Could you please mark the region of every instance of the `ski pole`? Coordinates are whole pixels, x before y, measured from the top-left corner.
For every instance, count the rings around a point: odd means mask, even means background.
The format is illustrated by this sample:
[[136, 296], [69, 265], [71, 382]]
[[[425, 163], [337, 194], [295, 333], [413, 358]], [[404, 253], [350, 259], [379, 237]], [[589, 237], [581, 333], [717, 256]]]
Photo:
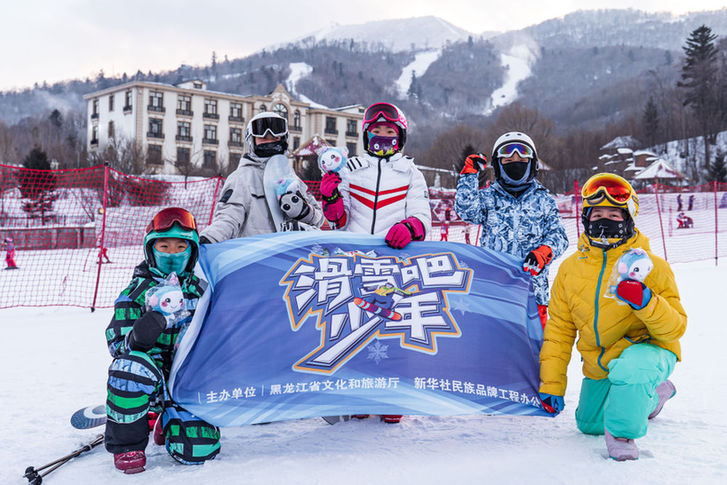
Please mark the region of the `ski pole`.
[[[103, 442], [104, 438], [104, 434], [101, 434], [90, 443], [60, 458], [40, 467], [36, 468], [32, 466], [26, 468], [24, 476], [31, 485], [40, 485], [42, 482], [42, 478], [69, 461], [73, 458], [78, 456], [83, 453], [91, 450]], [[53, 467], [43, 473], [37, 473], [50, 467]]]

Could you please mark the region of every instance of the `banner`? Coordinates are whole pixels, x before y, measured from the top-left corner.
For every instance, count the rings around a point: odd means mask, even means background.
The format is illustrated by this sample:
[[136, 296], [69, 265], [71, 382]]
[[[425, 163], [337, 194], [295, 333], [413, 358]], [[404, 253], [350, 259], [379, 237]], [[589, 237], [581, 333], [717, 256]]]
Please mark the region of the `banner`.
[[539, 373], [538, 357], [543, 337], [529, 274], [523, 273], [520, 261], [508, 255], [465, 244], [415, 241], [402, 250], [388, 248], [381, 237], [330, 231], [312, 231], [269, 234], [201, 246], [200, 263], [210, 284], [178, 349], [169, 382], [170, 395], [180, 405], [210, 423], [224, 427], [290, 419], [347, 414], [453, 415], [482, 413], [550, 416], [542, 408], [538, 397]]

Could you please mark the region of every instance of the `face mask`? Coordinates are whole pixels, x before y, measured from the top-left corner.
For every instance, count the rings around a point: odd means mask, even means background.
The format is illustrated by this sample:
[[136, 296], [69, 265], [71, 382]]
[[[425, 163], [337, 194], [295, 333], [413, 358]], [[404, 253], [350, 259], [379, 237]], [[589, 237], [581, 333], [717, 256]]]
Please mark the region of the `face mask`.
[[173, 272], [177, 273], [178, 275], [184, 273], [191, 254], [191, 247], [189, 244], [183, 252], [173, 254], [160, 252], [155, 248], [153, 248], [153, 253], [157, 269], [164, 274], [167, 275]]
[[368, 151], [373, 154], [379, 156], [384, 156], [382, 157], [393, 155], [398, 149], [398, 143], [399, 137], [395, 136], [391, 137], [375, 135], [370, 132], [366, 132], [369, 138], [368, 147]]
[[510, 185], [515, 186], [525, 184], [528, 180], [529, 176], [530, 160], [525, 162], [513, 162], [506, 164], [500, 164], [501, 168], [502, 178]]
[[285, 146], [283, 140], [282, 140], [256, 145], [254, 148], [255, 154], [259, 157], [266, 158], [274, 156], [274, 155], [283, 154], [285, 150]]
[[614, 247], [624, 242], [634, 234], [634, 228], [633, 221], [630, 219], [622, 221], [617, 221], [609, 219], [601, 219], [594, 221], [589, 221], [585, 226], [585, 232], [594, 246], [601, 247]]

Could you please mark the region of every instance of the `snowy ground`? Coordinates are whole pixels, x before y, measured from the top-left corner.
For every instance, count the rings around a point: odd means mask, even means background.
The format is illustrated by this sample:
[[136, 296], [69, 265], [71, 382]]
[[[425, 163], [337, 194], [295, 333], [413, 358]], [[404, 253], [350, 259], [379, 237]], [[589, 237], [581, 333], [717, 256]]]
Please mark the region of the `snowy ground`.
[[[200, 467], [186, 467], [175, 463], [162, 448], [149, 445], [147, 472], [127, 477], [114, 469], [111, 456], [100, 447], [53, 472], [43, 483], [55, 484], [106, 483], [112, 484], [171, 483], [339, 484], [390, 483], [401, 484], [498, 483], [589, 484], [648, 483], [727, 483], [727, 459], [723, 450], [727, 428], [724, 410], [727, 394], [722, 371], [727, 365], [727, 326], [715, 303], [724, 297], [727, 262], [722, 258], [720, 268], [709, 262], [673, 265], [690, 325], [682, 341], [684, 362], [679, 364], [672, 378], [679, 392], [651, 424], [647, 437], [637, 440], [643, 457], [638, 462], [620, 463], [605, 458], [604, 438], [581, 435], [576, 429], [574, 419], [581, 376], [577, 356], [571, 362], [565, 412], [556, 418], [465, 416], [457, 417], [406, 417], [400, 425], [388, 425], [372, 419], [329, 426], [319, 418], [223, 430], [222, 452], [217, 459]], [[103, 333], [110, 316], [110, 310], [89, 311], [75, 308], [19, 308], [0, 310], [3, 337], [0, 355], [1, 380], [0, 399], [2, 447], [0, 453], [0, 484], [28, 483], [21, 478], [27, 465], [41, 466], [91, 441], [103, 428], [85, 431], [74, 430], [69, 423], [71, 413], [82, 406], [104, 402], [106, 368], [110, 362]]]

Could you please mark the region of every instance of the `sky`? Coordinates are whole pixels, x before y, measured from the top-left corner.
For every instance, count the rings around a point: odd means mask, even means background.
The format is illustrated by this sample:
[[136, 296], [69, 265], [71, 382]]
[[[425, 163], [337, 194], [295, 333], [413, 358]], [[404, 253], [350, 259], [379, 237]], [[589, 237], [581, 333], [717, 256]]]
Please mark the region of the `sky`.
[[334, 24], [347, 25], [380, 20], [434, 15], [475, 34], [490, 31], [516, 30], [578, 10], [613, 8], [632, 8], [653, 12], [667, 11], [678, 15], [690, 11], [713, 10], [725, 7], [724, 0], [554, 0], [520, 0], [516, 2], [469, 0], [402, 0], [369, 0], [365, 2], [332, 0], [225, 1], [221, 0], [112, 0], [0, 0], [0, 90], [22, 89], [44, 81], [51, 83], [68, 79], [94, 77], [103, 69], [106, 76], [174, 69], [182, 64], [209, 65], [213, 50], [219, 59], [243, 57], [270, 45], [291, 41]]

